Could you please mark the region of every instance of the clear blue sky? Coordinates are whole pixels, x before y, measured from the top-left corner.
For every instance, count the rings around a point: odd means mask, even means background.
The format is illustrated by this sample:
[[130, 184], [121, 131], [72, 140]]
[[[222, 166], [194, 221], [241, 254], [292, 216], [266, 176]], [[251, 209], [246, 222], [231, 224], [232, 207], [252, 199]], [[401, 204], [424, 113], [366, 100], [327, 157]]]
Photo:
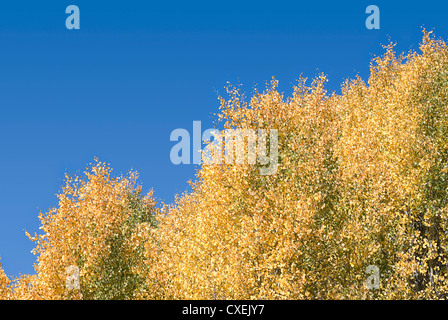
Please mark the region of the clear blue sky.
[[[397, 50], [417, 49], [422, 36], [421, 26], [435, 30], [437, 36], [448, 39], [447, 1], [387, 1], [383, 0], [329, 1], [245, 1], [241, 0], [187, 1], [28, 1], [4, 1], [0, 6], [0, 248], [1, 262], [7, 274], [34, 273], [33, 264], [36, 258], [30, 252], [35, 245], [26, 238], [24, 231], [39, 231], [38, 213], [58, 204], [56, 194], [60, 192], [65, 172], [71, 174], [82, 171], [96, 157], [111, 164], [116, 174], [125, 173], [131, 169], [138, 170], [144, 190], [154, 188], [157, 198], [172, 203], [175, 194], [187, 190], [187, 181], [193, 178], [197, 165], [176, 166], [170, 163], [169, 152], [174, 143], [169, 140], [170, 132], [178, 127], [191, 131], [193, 120], [202, 120], [203, 129], [211, 127], [218, 104], [216, 91], [223, 92], [227, 81], [242, 83], [249, 93], [255, 83], [261, 87], [274, 76], [280, 81], [280, 90], [291, 93], [291, 86], [300, 75], [311, 78], [322, 72], [329, 76], [328, 89], [338, 91], [341, 81], [358, 75], [367, 79], [371, 57], [382, 53], [381, 44], [387, 44], [389, 38], [398, 43]], [[65, 26], [65, 8], [72, 4], [77, 5], [81, 13], [81, 30], [67, 30]], [[366, 7], [372, 3], [381, 9], [380, 30], [369, 30], [365, 27]]]

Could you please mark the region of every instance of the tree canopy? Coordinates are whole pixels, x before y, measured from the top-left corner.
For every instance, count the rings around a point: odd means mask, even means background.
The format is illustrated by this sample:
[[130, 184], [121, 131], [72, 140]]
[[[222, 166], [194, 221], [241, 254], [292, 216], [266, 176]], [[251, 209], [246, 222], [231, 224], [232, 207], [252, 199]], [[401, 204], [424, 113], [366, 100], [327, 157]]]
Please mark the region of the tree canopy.
[[[177, 197], [175, 203], [157, 208], [152, 192], [142, 197], [136, 173], [132, 172], [126, 177], [113, 178], [109, 167], [99, 161], [86, 172], [86, 179], [66, 177], [66, 184], [59, 196], [59, 207], [39, 215], [43, 233], [29, 237], [36, 242], [36, 274], [9, 280], [0, 269], [0, 298], [19, 299], [442, 299], [448, 295], [447, 227], [448, 215], [448, 47], [425, 31], [419, 50], [397, 56], [393, 43], [385, 47], [385, 54], [371, 61], [370, 76], [367, 82], [358, 77], [343, 83], [340, 94], [326, 92], [326, 76], [320, 75], [308, 85], [306, 79], [300, 78], [289, 98], [278, 91], [278, 81], [273, 79], [264, 92], [255, 91], [248, 101], [238, 86], [228, 86], [226, 98], [220, 96], [221, 111], [218, 117], [227, 129], [278, 130], [278, 169], [273, 175], [261, 175], [259, 169], [262, 164], [240, 163], [203, 164], [197, 172], [197, 181], [191, 184], [193, 191]], [[380, 273], [379, 290], [366, 287], [367, 266], [377, 266]], [[69, 290], [66, 285], [68, 265], [79, 267], [79, 289]]]

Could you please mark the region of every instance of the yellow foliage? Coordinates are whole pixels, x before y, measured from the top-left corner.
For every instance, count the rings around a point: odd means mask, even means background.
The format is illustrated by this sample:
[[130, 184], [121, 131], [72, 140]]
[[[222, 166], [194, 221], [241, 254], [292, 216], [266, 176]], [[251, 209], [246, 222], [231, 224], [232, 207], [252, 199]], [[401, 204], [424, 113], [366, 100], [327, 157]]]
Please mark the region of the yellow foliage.
[[[372, 60], [368, 82], [358, 78], [344, 82], [340, 94], [328, 94], [325, 88], [326, 76], [320, 75], [307, 86], [306, 79], [299, 79], [290, 98], [277, 91], [278, 83], [274, 78], [264, 92], [256, 91], [248, 102], [238, 87], [227, 87], [228, 99], [220, 97], [221, 111], [219, 118], [227, 128], [278, 130], [278, 170], [273, 175], [259, 175], [260, 164], [239, 164], [203, 165], [197, 173], [197, 182], [191, 184], [193, 191], [176, 198], [175, 203], [156, 211], [152, 193], [141, 199], [134, 172], [127, 177], [111, 178], [109, 167], [99, 162], [86, 174], [87, 180], [69, 177], [59, 197], [59, 207], [39, 216], [44, 234], [29, 237], [37, 243], [36, 275], [21, 277], [10, 282], [0, 269], [0, 297], [20, 299], [104, 299], [118, 298], [149, 299], [443, 299], [448, 295], [448, 137], [448, 48], [443, 41], [435, 40], [425, 30], [419, 53], [413, 52], [397, 57], [392, 44], [386, 46], [384, 55]], [[68, 290], [66, 268], [71, 265], [78, 266], [80, 273], [80, 289]], [[366, 267], [376, 265], [380, 271], [380, 289], [368, 289]], [[124, 275], [125, 283], [115, 281]]]
[[6, 275], [5, 274], [0, 263], [0, 300], [6, 300], [10, 298], [10, 288], [9, 290], [10, 281]]
[[[279, 169], [274, 176], [260, 176], [257, 166], [235, 164], [202, 166], [192, 193], [183, 196], [172, 206], [167, 206], [159, 217], [157, 265], [152, 269], [164, 280], [160, 298], [188, 299], [331, 299], [412, 298], [445, 298], [447, 293], [447, 182], [448, 78], [448, 51], [444, 42], [431, 39], [425, 31], [420, 54], [413, 52], [397, 58], [392, 44], [386, 47], [386, 53], [372, 61], [368, 85], [358, 78], [343, 84], [341, 95], [327, 93], [325, 89], [326, 76], [320, 76], [308, 87], [304, 78], [295, 86], [293, 96], [286, 99], [277, 90], [277, 81], [273, 80], [265, 92], [256, 92], [248, 103], [238, 87], [228, 87], [229, 100], [220, 97], [222, 112], [219, 116], [226, 128], [257, 129], [277, 129], [279, 134]], [[370, 290], [365, 286], [368, 265], [377, 265], [381, 274], [380, 290]]]
[[[18, 299], [93, 299], [130, 298], [140, 293], [135, 291], [138, 287], [138, 277], [143, 277], [144, 265], [138, 254], [139, 247], [143, 254], [143, 244], [138, 234], [140, 229], [151, 221], [155, 204], [151, 193], [144, 199], [140, 199], [141, 188], [136, 186], [137, 173], [132, 172], [126, 177], [111, 178], [111, 169], [104, 163], [98, 162], [86, 173], [86, 181], [78, 177], [66, 177], [66, 184], [59, 196], [59, 206], [39, 215], [43, 234], [27, 235], [38, 244], [33, 251], [38, 257], [35, 267], [36, 275], [23, 277], [15, 280], [14, 297]], [[67, 288], [67, 269], [70, 265], [79, 268], [79, 288]]]

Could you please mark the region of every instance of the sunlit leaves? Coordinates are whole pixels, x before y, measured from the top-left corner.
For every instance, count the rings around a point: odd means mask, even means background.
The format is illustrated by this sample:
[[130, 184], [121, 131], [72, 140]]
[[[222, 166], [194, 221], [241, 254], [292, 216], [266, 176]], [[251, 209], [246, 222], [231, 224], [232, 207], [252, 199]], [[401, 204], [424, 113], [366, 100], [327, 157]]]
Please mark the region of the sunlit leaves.
[[[57, 207], [39, 215], [42, 233], [29, 237], [37, 243], [36, 275], [9, 280], [0, 269], [0, 298], [29, 299], [346, 299], [446, 298], [448, 293], [448, 49], [444, 42], [432, 38], [425, 30], [419, 51], [396, 57], [393, 43], [385, 47], [385, 54], [372, 60], [369, 79], [365, 82], [358, 77], [343, 83], [340, 94], [330, 94], [325, 90], [326, 77], [321, 75], [309, 83], [301, 78], [295, 86], [291, 97], [285, 97], [278, 89], [278, 83], [274, 78], [264, 92], [255, 91], [248, 101], [239, 87], [228, 86], [226, 99], [220, 96], [221, 112], [218, 116], [226, 128], [278, 130], [279, 168], [274, 175], [260, 175], [258, 165], [229, 163], [218, 165], [203, 165], [197, 173], [197, 181], [191, 184], [192, 192], [177, 197], [175, 203], [156, 210], [152, 193], [142, 197], [133, 172], [126, 177], [113, 178], [109, 167], [99, 162], [86, 172], [85, 178], [67, 176]], [[80, 290], [66, 290], [64, 269], [71, 264], [80, 267]], [[376, 266], [379, 271], [379, 289], [371, 290], [365, 284], [367, 266]]]
[[[148, 237], [141, 237], [142, 227], [148, 235], [148, 228], [155, 228], [154, 203], [151, 192], [147, 197], [141, 197], [141, 188], [136, 185], [137, 175], [134, 171], [126, 177], [112, 177], [110, 168], [104, 163], [98, 162], [85, 172], [85, 177], [74, 177], [66, 176], [66, 183], [59, 195], [59, 206], [39, 215], [43, 234], [28, 235], [38, 246], [32, 251], [39, 256], [35, 265], [36, 275], [31, 277], [24, 277], [15, 280], [14, 298], [33, 299], [131, 299], [148, 289], [145, 284], [146, 267], [144, 256], [144, 244]], [[71, 290], [66, 287], [66, 267], [74, 265], [80, 269], [80, 290]]]
[[[159, 243], [162, 251], [158, 256], [160, 271], [167, 280], [163, 287], [165, 298], [237, 299], [266, 298], [373, 298], [446, 297], [446, 203], [448, 186], [446, 177], [447, 125], [448, 50], [443, 42], [434, 40], [425, 32], [419, 55], [416, 51], [397, 58], [392, 44], [385, 47], [386, 53], [372, 61], [370, 78], [367, 83], [358, 78], [344, 83], [341, 95], [329, 95], [325, 89], [326, 76], [320, 76], [307, 87], [305, 78], [299, 81], [291, 98], [285, 98], [277, 89], [277, 81], [273, 80], [265, 92], [256, 92], [248, 103], [238, 87], [228, 86], [228, 99], [220, 98], [222, 112], [219, 116], [226, 128], [279, 129], [279, 170], [274, 176], [258, 176], [255, 166], [246, 165], [202, 166], [193, 193], [183, 196], [160, 217]], [[381, 276], [380, 290], [367, 290], [365, 268], [370, 265], [379, 266]]]

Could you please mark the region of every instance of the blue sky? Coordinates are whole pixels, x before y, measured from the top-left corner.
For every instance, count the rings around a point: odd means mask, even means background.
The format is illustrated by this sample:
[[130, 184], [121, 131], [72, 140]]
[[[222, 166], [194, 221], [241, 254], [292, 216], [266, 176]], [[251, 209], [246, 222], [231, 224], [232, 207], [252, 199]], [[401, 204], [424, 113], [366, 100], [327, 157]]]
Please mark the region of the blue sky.
[[[256, 83], [260, 89], [274, 76], [280, 81], [280, 90], [288, 94], [300, 75], [311, 78], [322, 72], [329, 76], [328, 90], [338, 92], [341, 82], [358, 75], [367, 80], [371, 57], [383, 53], [381, 45], [391, 40], [398, 43], [397, 52], [417, 49], [422, 36], [421, 26], [435, 30], [437, 36], [448, 39], [447, 3], [443, 1], [293, 1], [150, 1], [28, 1], [16, 0], [0, 4], [0, 258], [6, 273], [15, 276], [21, 273], [34, 273], [33, 264], [36, 258], [30, 252], [34, 245], [25, 235], [24, 230], [39, 231], [38, 213], [58, 204], [56, 194], [60, 192], [65, 173], [80, 173], [96, 157], [111, 164], [117, 176], [135, 168], [140, 174], [140, 181], [145, 191], [154, 188], [157, 199], [171, 203], [175, 195], [187, 190], [187, 181], [194, 178], [196, 165], [172, 165], [169, 156], [171, 147], [176, 143], [169, 140], [171, 130], [185, 128], [191, 132], [193, 120], [202, 121], [203, 130], [213, 126], [214, 115], [218, 110], [217, 92], [224, 93], [227, 81], [234, 83], [241, 82], [248, 94]], [[73, 4], [80, 8], [81, 30], [67, 30], [65, 7]], [[367, 30], [365, 8], [372, 3], [380, 8], [380, 30]]]

